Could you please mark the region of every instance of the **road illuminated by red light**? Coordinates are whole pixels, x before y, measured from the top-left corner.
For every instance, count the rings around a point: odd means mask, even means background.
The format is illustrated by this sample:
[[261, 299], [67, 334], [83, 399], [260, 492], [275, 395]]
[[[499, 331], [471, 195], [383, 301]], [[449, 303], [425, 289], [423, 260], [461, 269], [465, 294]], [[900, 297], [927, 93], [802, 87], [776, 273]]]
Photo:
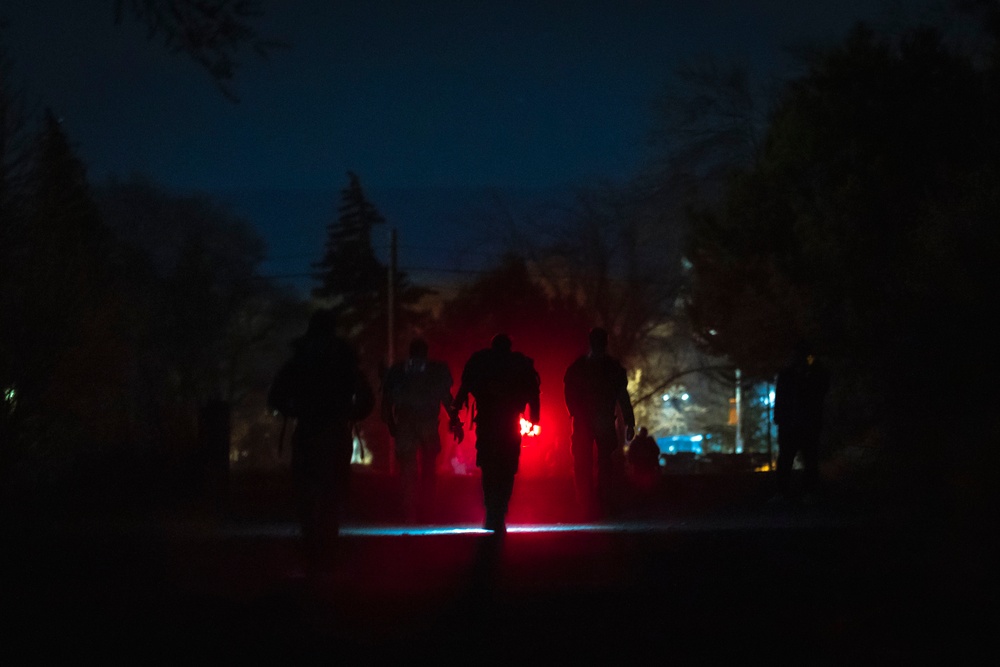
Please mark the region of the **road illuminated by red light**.
[[[839, 513], [817, 509], [812, 511], [778, 512], [745, 511], [682, 517], [636, 520], [612, 520], [596, 522], [556, 523], [507, 523], [507, 534], [602, 533], [684, 533], [708, 531], [742, 532], [748, 530], [767, 529], [833, 528], [854, 525], [861, 525], [871, 520], [870, 516], [845, 516]], [[342, 527], [341, 536], [348, 537], [427, 536], [492, 534], [475, 524], [419, 524], [415, 525], [397, 524], [376, 525], [370, 524], [349, 524]], [[233, 522], [221, 529], [226, 537], [241, 537], [286, 538], [299, 536], [297, 524], [288, 522]]]

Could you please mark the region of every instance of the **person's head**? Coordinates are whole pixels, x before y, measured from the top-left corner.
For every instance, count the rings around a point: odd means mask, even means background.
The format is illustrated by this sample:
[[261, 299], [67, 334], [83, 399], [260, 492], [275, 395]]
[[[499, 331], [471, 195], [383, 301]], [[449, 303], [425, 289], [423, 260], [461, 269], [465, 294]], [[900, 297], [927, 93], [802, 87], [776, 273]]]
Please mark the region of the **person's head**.
[[505, 333], [498, 333], [491, 339], [491, 349], [501, 352], [508, 353], [512, 350], [512, 342], [509, 336]]
[[597, 354], [604, 354], [607, 350], [609, 337], [607, 332], [604, 328], [598, 327], [594, 327], [589, 332], [588, 337], [590, 352]]
[[800, 339], [795, 343], [793, 355], [795, 361], [801, 363], [805, 363], [809, 365], [813, 364], [815, 360], [815, 352], [810, 342], [805, 339]]
[[637, 438], [646, 438], [648, 435], [648, 430], [644, 425], [637, 430], [636, 435]]
[[427, 341], [419, 337], [412, 340], [409, 347], [409, 356], [412, 358], [423, 359], [427, 358], [429, 349]]

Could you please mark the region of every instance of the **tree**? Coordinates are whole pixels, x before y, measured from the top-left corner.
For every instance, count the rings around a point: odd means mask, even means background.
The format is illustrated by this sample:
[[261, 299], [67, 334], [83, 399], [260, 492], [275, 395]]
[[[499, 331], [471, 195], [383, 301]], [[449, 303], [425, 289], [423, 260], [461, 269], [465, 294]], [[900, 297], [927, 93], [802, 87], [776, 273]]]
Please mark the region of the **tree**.
[[[256, 230], [205, 195], [176, 195], [138, 178], [125, 182], [109, 182], [98, 191], [102, 215], [115, 234], [118, 246], [117, 292], [129, 304], [128, 343], [134, 385], [122, 405], [128, 407], [139, 443], [172, 463], [187, 465], [197, 453], [199, 414], [202, 418], [232, 410], [232, 441], [236, 446], [252, 432], [268, 426], [263, 400], [274, 371], [287, 353], [286, 342], [301, 331], [305, 315], [298, 299], [256, 274], [265, 248]], [[216, 443], [215, 456], [228, 455], [228, 443]]]
[[120, 442], [125, 438], [118, 411], [122, 375], [127, 365], [120, 325], [123, 306], [110, 288], [112, 243], [94, 202], [85, 171], [55, 115], [46, 111], [38, 134], [30, 146], [24, 179], [16, 201], [16, 224], [6, 228], [8, 245], [4, 251], [11, 264], [4, 267], [4, 325], [1, 331], [2, 381], [5, 394], [15, 397], [4, 413], [4, 474], [20, 469], [31, 477], [50, 477], [78, 471], [84, 460], [109, 442]]
[[[385, 224], [385, 219], [368, 199], [355, 172], [348, 172], [349, 183], [342, 189], [337, 218], [328, 224], [323, 257], [312, 266], [319, 271], [314, 275], [319, 284], [312, 292], [313, 297], [325, 301], [336, 313], [340, 329], [358, 350], [362, 366], [376, 383], [394, 360], [388, 358], [389, 314], [389, 269], [375, 255], [372, 240], [372, 231], [376, 226]], [[401, 337], [398, 331], [414, 335], [424, 329], [430, 315], [420, 307], [421, 302], [432, 290], [411, 284], [405, 272], [395, 272], [393, 278], [394, 336]], [[391, 461], [388, 432], [374, 414], [361, 427], [374, 458], [373, 465], [382, 467]]]
[[3, 43], [5, 25], [0, 18], [0, 311], [9, 314], [0, 321], [0, 391], [5, 392], [0, 399], [0, 440], [9, 442], [13, 436], [8, 432], [13, 403], [14, 364], [17, 354], [12, 344], [15, 331], [19, 325], [15, 316], [23, 295], [23, 285], [17, 282], [18, 264], [24, 251], [27, 207], [26, 203], [28, 170], [34, 141], [29, 128], [30, 121], [24, 89], [12, 79], [13, 62], [7, 55]]
[[161, 38], [169, 52], [185, 54], [206, 70], [224, 95], [234, 101], [239, 100], [231, 86], [239, 63], [239, 51], [248, 47], [261, 57], [267, 57], [273, 50], [287, 46], [283, 41], [260, 37], [252, 23], [264, 14], [258, 2], [252, 0], [114, 0], [115, 22], [121, 24], [127, 16], [143, 24], [150, 39]]
[[[688, 309], [706, 347], [766, 379], [798, 338], [810, 338], [831, 362], [835, 376], [833, 425], [842, 443], [878, 438], [907, 452], [906, 459], [935, 477], [947, 468], [934, 454], [935, 437], [985, 443], [997, 429], [982, 420], [997, 391], [974, 378], [990, 376], [994, 367], [982, 353], [993, 345], [979, 321], [999, 284], [991, 265], [1000, 249], [994, 230], [1000, 215], [1000, 107], [996, 59], [977, 59], [946, 43], [939, 31], [927, 27], [905, 31], [898, 37], [880, 36], [861, 25], [786, 88], [771, 120], [760, 161], [732, 178], [723, 208], [698, 214], [690, 247], [694, 278]], [[953, 421], [927, 419], [927, 401], [930, 396], [940, 414], [966, 414], [957, 437]], [[976, 447], [948, 461], [951, 467], [996, 456]]]
[[707, 58], [682, 64], [675, 69], [673, 83], [656, 98], [654, 110], [655, 125], [649, 134], [650, 158], [640, 178], [657, 191], [668, 193], [670, 197], [680, 203], [716, 201], [732, 171], [754, 162], [760, 153], [775, 83], [759, 85], [746, 63], [736, 62], [723, 63]]
[[[491, 228], [509, 232], [508, 247], [517, 248], [529, 258], [532, 277], [553, 300], [566, 305], [580, 316], [573, 319], [580, 333], [600, 325], [610, 331], [615, 352], [630, 371], [630, 390], [634, 399], [644, 395], [675, 373], [708, 364], [696, 358], [677, 304], [685, 279], [682, 257], [686, 221], [681, 199], [673, 197], [667, 188], [655, 188], [653, 178], [643, 178], [624, 185], [610, 184], [578, 188], [568, 200], [540, 206], [520, 218], [504, 209]], [[661, 422], [659, 405], [638, 403], [636, 415], [654, 431]]]
[[14, 62], [7, 54], [3, 39], [7, 26], [0, 17], [0, 248], [10, 248], [10, 242], [5, 235], [13, 232], [19, 202], [24, 196], [32, 139], [30, 130], [31, 114], [28, 109], [25, 88], [13, 79]]
[[[109, 239], [92, 196], [83, 165], [76, 156], [58, 120], [51, 111], [46, 111], [34, 153], [28, 179], [29, 198], [26, 210], [26, 224], [19, 240], [21, 251], [14, 281], [24, 289], [18, 308], [22, 326], [13, 339], [24, 370], [18, 374], [26, 398], [37, 393], [28, 389], [35, 385], [40, 399], [42, 386], [49, 393], [71, 395], [75, 390], [53, 380], [68, 367], [64, 355], [78, 347], [84, 328], [90, 325], [103, 305], [107, 275], [105, 260]], [[72, 386], [72, 378], [63, 379]]]
[[[345, 333], [357, 346], [364, 364], [371, 371], [387, 368], [391, 360], [386, 359], [388, 328], [388, 269], [375, 255], [372, 240], [372, 231], [376, 226], [385, 224], [384, 218], [366, 196], [357, 174], [348, 171], [349, 183], [342, 189], [338, 217], [327, 225], [327, 233], [322, 259], [313, 265], [318, 271], [315, 278], [321, 283], [312, 291], [313, 297], [329, 300]], [[394, 291], [398, 330], [419, 330], [426, 316], [419, 308], [420, 301], [432, 291], [411, 284], [405, 272], [395, 272]]]
[[205, 195], [176, 195], [136, 178], [127, 182], [110, 182], [100, 189], [101, 212], [127, 255], [133, 257], [131, 280], [136, 286], [132, 295], [138, 308], [151, 318], [142, 326], [156, 325], [149, 332], [161, 347], [156, 357], [171, 366], [172, 392], [177, 399], [203, 402], [212, 397], [235, 401], [246, 388], [229, 380], [242, 372], [229, 367], [226, 360], [233, 352], [228, 348], [237, 322], [249, 315], [244, 309], [275, 289], [255, 273], [264, 256], [264, 244], [255, 229]]

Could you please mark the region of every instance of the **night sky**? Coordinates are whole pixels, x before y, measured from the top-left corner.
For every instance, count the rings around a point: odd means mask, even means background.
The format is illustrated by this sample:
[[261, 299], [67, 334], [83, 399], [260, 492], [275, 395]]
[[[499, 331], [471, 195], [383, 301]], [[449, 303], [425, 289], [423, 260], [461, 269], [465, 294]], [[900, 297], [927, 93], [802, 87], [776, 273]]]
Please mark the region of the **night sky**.
[[389, 222], [375, 239], [384, 258], [391, 227], [398, 229], [400, 267], [425, 284], [445, 279], [449, 271], [483, 265], [491, 251], [478, 246], [471, 222], [489, 193], [523, 197], [598, 180], [623, 181], [643, 165], [645, 137], [651, 126], [650, 106], [679, 63], [703, 57], [747, 60], [756, 75], [779, 74], [790, 64], [783, 46], [840, 39], [856, 19], [881, 23], [918, 4], [834, 0], [708, 1], [444, 2], [335, 2], [320, 0], [262, 3], [267, 13], [257, 30], [291, 44], [266, 60], [246, 52], [233, 87], [240, 101], [228, 100], [196, 64], [149, 41], [139, 23], [114, 24], [113, 0], [2, 0], [0, 15], [9, 21], [6, 42], [18, 76], [40, 108], [48, 105], [61, 119], [93, 182], [138, 173], [176, 192], [201, 191], [216, 195], [260, 230], [270, 250], [262, 272], [279, 276], [306, 272], [318, 255], [348, 170], [358, 172], [364, 189]]

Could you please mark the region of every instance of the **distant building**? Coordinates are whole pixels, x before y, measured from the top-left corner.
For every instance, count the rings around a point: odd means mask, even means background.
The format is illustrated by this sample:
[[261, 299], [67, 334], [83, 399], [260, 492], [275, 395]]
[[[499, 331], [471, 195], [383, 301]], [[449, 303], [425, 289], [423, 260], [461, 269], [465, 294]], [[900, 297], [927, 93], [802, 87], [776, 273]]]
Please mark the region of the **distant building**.
[[683, 435], [677, 435], [656, 437], [655, 439], [660, 449], [662, 455], [669, 456], [681, 453], [692, 453], [698, 455], [704, 454], [703, 445], [707, 436], [700, 434], [687, 434]]

